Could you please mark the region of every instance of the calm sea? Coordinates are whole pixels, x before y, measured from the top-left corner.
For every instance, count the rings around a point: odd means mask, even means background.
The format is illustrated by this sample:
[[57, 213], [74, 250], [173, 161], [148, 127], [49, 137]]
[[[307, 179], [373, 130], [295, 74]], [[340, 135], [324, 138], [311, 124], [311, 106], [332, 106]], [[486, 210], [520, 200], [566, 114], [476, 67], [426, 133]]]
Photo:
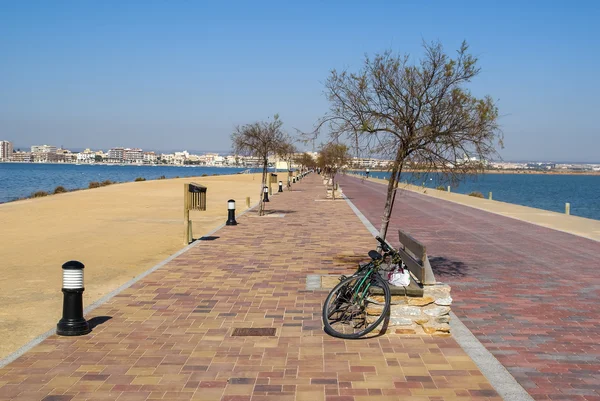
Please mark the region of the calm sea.
[[[60, 185], [70, 190], [88, 187], [89, 182], [109, 180], [117, 182], [131, 182], [137, 178], [156, 179], [163, 175], [167, 178], [222, 174], [235, 174], [246, 169], [243, 168], [152, 166], [86, 165], [15, 163], [0, 163], [0, 203], [26, 197], [39, 190], [51, 192]], [[491, 191], [495, 200], [538, 208], [563, 213], [566, 201], [571, 204], [571, 214], [584, 217], [600, 220], [600, 176], [532, 174], [485, 174], [475, 177], [467, 178], [457, 186], [452, 186], [452, 192], [465, 193], [480, 192], [486, 196]], [[432, 188], [448, 184], [441, 182], [439, 175], [420, 176], [405, 174], [401, 180]], [[384, 172], [371, 172], [371, 177], [386, 178], [390, 175]]]
[[160, 166], [149, 166], [93, 165], [51, 164], [18, 163], [0, 163], [0, 203], [30, 196], [34, 192], [41, 190], [51, 192], [58, 186], [62, 186], [69, 190], [87, 188], [90, 182], [109, 180], [116, 182], [132, 182], [138, 177], [142, 177], [148, 180], [155, 179], [163, 176], [167, 178], [209, 175], [218, 175], [235, 174], [247, 168]]
[[[468, 177], [457, 185], [451, 187], [452, 192], [467, 194], [474, 192], [480, 192], [487, 198], [489, 192], [492, 192], [494, 200], [564, 213], [566, 201], [570, 203], [572, 215], [600, 220], [600, 175], [563, 175], [541, 174], [485, 174], [475, 177]], [[407, 174], [402, 175], [401, 181], [434, 188], [440, 185], [447, 186], [437, 174], [431, 174], [427, 176]], [[388, 178], [390, 173], [380, 172], [371, 172], [370, 176], [378, 178]]]

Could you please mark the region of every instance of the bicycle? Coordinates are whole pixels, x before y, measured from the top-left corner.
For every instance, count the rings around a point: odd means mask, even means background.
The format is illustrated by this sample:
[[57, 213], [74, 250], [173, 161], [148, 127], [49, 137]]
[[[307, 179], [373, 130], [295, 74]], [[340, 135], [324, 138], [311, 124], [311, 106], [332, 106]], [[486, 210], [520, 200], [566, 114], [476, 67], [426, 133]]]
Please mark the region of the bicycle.
[[365, 264], [359, 264], [358, 270], [352, 275], [348, 277], [342, 275], [338, 284], [331, 290], [324, 303], [322, 314], [325, 332], [331, 336], [347, 339], [354, 339], [359, 338], [371, 332], [378, 327], [389, 313], [391, 302], [390, 285], [380, 276], [379, 271], [382, 264], [390, 255], [392, 265], [401, 263], [401, 259], [398, 253], [389, 247], [383, 239], [376, 236], [376, 240], [380, 242], [384, 255], [374, 250], [368, 252], [371, 261]]

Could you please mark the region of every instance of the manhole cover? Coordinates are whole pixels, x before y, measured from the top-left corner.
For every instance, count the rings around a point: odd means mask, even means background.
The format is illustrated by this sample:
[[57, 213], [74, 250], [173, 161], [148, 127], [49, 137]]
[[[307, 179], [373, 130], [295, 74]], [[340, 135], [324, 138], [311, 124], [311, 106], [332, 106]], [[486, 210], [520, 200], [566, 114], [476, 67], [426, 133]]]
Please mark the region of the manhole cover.
[[275, 336], [276, 330], [275, 328], [235, 328], [231, 336]]

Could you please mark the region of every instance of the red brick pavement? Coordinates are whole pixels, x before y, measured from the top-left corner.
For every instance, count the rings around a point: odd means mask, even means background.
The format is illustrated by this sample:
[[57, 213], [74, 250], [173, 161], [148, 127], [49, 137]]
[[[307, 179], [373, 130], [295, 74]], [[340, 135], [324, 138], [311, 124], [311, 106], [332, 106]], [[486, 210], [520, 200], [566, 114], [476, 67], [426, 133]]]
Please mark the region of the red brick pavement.
[[[437, 279], [451, 284], [454, 299], [453, 310], [479, 340], [508, 370], [536, 400], [600, 400], [600, 243], [576, 236], [408, 191], [401, 191], [397, 196], [388, 236], [391, 243], [397, 242], [397, 229], [402, 228], [427, 245]], [[344, 192], [361, 212], [379, 229], [387, 186], [346, 176], [339, 179]]]
[[[452, 338], [390, 335], [346, 342], [323, 334], [320, 317], [321, 307], [327, 291], [305, 291], [307, 274], [333, 274], [355, 270], [355, 262], [376, 244], [345, 201], [317, 201], [325, 192], [318, 176], [310, 176], [294, 186], [294, 191], [273, 196], [267, 207], [276, 217], [256, 217], [250, 213], [237, 219], [240, 225], [223, 229], [138, 282], [95, 310], [86, 318], [111, 317], [86, 336], [72, 338], [52, 336], [0, 371], [0, 400], [143, 400], [316, 401], [416, 400], [499, 400], [497, 394], [473, 362]], [[276, 328], [276, 337], [231, 337], [233, 328]]]

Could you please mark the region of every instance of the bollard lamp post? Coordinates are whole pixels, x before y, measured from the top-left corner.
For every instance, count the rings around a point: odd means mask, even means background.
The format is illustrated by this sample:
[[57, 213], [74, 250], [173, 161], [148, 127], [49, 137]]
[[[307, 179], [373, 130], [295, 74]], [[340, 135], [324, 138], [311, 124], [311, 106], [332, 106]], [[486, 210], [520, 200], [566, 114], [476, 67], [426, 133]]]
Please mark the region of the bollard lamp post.
[[264, 195], [263, 202], [269, 202], [268, 193], [268, 187], [266, 186], [264, 186]]
[[278, 184], [279, 187], [278, 190], [279, 193], [283, 192], [283, 185], [282, 181], [279, 181]]
[[292, 179], [292, 183], [296, 183], [296, 177], [293, 177]]
[[57, 334], [64, 336], [75, 336], [87, 334], [91, 331], [89, 324], [83, 316], [83, 297], [84, 287], [83, 274], [84, 264], [78, 261], [69, 261], [62, 265], [63, 275], [63, 282], [62, 291], [64, 295], [63, 300], [63, 313], [62, 318], [57, 325]]
[[229, 200], [228, 201], [228, 219], [226, 223], [227, 226], [237, 225], [237, 222], [235, 218], [235, 200], [231, 199]]

